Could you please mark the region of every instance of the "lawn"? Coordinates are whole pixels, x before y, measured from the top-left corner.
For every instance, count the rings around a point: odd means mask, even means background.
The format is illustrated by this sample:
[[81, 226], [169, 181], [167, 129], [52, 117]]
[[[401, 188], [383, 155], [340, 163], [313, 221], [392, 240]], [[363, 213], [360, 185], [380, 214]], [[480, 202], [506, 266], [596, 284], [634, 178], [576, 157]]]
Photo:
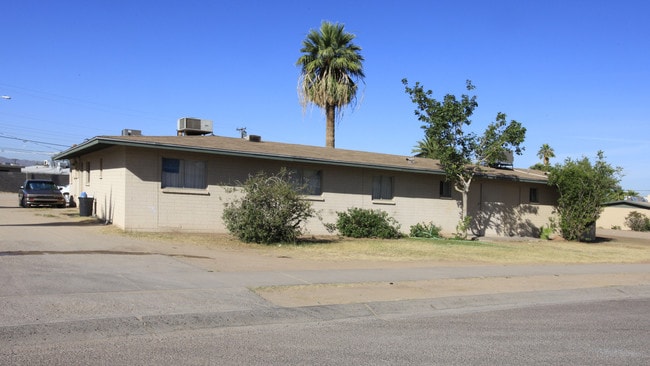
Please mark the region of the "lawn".
[[[585, 243], [561, 241], [546, 241], [535, 239], [514, 240], [510, 237], [497, 242], [495, 238], [490, 241], [463, 241], [459, 240], [406, 238], [392, 240], [339, 238], [335, 236], [314, 238], [307, 238], [298, 244], [286, 244], [264, 245], [241, 242], [227, 234], [198, 234], [173, 232], [161, 233], [146, 233], [126, 232], [107, 225], [103, 230], [107, 234], [118, 235], [177, 244], [181, 243], [220, 250], [248, 251], [252, 254], [322, 261], [372, 261], [415, 262], [420, 261], [477, 264], [552, 264], [589, 263], [650, 263], [650, 244], [640, 240], [627, 240], [623, 238], [615, 240], [602, 240], [596, 243]], [[73, 209], [38, 212], [43, 215], [52, 214], [69, 217], [68, 219], [86, 221], [92, 219], [79, 217]]]
[[358, 240], [344, 239], [325, 244], [291, 245], [278, 248], [287, 256], [316, 259], [402, 261], [430, 261], [506, 264], [560, 263], [639, 263], [650, 262], [650, 245], [621, 243], [605, 243], [591, 244], [571, 242], [543, 241], [508, 241], [498, 242], [420, 239], [407, 238], [396, 240]]
[[127, 233], [119, 231], [119, 234], [151, 240], [157, 240], [196, 245], [209, 248], [245, 251], [268, 256], [327, 261], [387, 261], [402, 262], [425, 261], [486, 264], [529, 264], [576, 263], [650, 263], [650, 244], [631, 242], [617, 241], [594, 243], [584, 243], [560, 241], [525, 240], [515, 241], [509, 239], [502, 241], [468, 241], [441, 239], [427, 239], [407, 238], [392, 240], [327, 237], [306, 240], [297, 244], [284, 244], [264, 245], [249, 243], [243, 243], [228, 235], [218, 234], [152, 233]]

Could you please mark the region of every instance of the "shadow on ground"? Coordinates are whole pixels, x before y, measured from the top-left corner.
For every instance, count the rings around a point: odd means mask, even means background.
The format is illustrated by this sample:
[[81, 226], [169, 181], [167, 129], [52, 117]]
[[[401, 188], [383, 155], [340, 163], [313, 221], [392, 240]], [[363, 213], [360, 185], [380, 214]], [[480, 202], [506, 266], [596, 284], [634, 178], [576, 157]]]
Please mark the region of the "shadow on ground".
[[10, 223], [0, 224], [0, 227], [45, 227], [78, 226], [91, 226], [95, 225], [97, 226], [101, 225], [105, 225], [105, 221], [92, 218], [79, 221], [58, 221], [54, 222], [32, 223]]

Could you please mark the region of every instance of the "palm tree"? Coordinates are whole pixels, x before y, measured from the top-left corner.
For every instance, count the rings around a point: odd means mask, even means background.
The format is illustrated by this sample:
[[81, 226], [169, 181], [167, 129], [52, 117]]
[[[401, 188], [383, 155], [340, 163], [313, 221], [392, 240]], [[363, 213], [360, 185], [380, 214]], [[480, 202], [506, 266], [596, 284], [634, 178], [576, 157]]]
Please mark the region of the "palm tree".
[[550, 158], [551, 158], [555, 157], [554, 150], [547, 144], [543, 144], [537, 154], [538, 157], [543, 160], [543, 163], [546, 168], [548, 168], [550, 162]]
[[296, 64], [301, 67], [301, 73], [299, 79], [299, 96], [301, 105], [305, 108], [310, 103], [317, 105], [325, 110], [326, 118], [326, 147], [335, 147], [335, 115], [340, 115], [343, 107], [355, 101], [358, 87], [358, 81], [363, 81], [364, 75], [362, 65], [364, 59], [359, 52], [361, 48], [351, 42], [356, 36], [345, 32], [343, 24], [333, 23], [324, 20], [319, 31], [312, 28], [303, 42], [302, 53]]
[[412, 153], [414, 153], [416, 157], [421, 157], [434, 159], [438, 159], [437, 154], [438, 150], [436, 147], [436, 141], [429, 136], [430, 135], [425, 134], [425, 139], [418, 141], [416, 146], [412, 149]]

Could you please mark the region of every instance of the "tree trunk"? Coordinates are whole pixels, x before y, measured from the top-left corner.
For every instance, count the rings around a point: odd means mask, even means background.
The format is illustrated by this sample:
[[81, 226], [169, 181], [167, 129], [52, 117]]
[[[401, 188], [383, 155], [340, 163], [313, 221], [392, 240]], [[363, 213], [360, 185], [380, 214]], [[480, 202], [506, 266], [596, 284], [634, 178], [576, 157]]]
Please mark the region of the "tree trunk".
[[457, 177], [460, 181], [460, 186], [456, 185], [453, 186], [457, 191], [461, 193], [462, 197], [462, 209], [461, 216], [458, 229], [459, 229], [463, 232], [457, 234], [462, 234], [462, 238], [466, 238], [468, 233], [469, 225], [465, 225], [465, 221], [468, 216], [468, 195], [472, 179], [472, 176], [468, 180], [464, 180], [463, 177]]
[[328, 104], [326, 107], [326, 147], [334, 148], [335, 146], [335, 106]]
[[468, 214], [468, 191], [466, 188], [462, 193], [462, 210], [461, 221], [464, 221]]

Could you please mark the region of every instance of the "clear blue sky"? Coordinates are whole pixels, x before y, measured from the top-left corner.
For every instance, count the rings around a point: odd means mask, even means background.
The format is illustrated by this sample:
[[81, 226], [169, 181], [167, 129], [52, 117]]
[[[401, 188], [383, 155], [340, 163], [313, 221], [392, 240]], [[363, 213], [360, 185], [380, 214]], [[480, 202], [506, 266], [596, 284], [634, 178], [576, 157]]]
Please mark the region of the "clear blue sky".
[[558, 156], [551, 163], [561, 162], [566, 158], [595, 157], [597, 150], [603, 150], [609, 163], [624, 168], [623, 187], [650, 194], [650, 170], [647, 163], [650, 152], [650, 21], [650, 2], [642, 0], [478, 1], [205, 1], [126, 0], [68, 1], [4, 0], [0, 5], [0, 95], [10, 95], [12, 100], [0, 99], [0, 156], [39, 160], [49, 158], [48, 154], [97, 135], [119, 135], [124, 128], [139, 129], [146, 135], [174, 135], [178, 117], [196, 117], [214, 120], [214, 134], [237, 137], [237, 127], [247, 127], [248, 133], [261, 135], [263, 140], [323, 146], [325, 142], [324, 115], [317, 107], [303, 112], [296, 91], [299, 68], [295, 65], [304, 36], [324, 20], [343, 23], [362, 50], [366, 79], [361, 102], [355, 110], [346, 110], [336, 132], [337, 148], [407, 155], [423, 134], [400, 80], [420, 81], [438, 97], [448, 93], [463, 94], [466, 78], [474, 82], [479, 105], [471, 128], [479, 134], [500, 110], [528, 128], [524, 155], [515, 157], [515, 166], [525, 168], [539, 162], [536, 154], [542, 144], [548, 143]]

